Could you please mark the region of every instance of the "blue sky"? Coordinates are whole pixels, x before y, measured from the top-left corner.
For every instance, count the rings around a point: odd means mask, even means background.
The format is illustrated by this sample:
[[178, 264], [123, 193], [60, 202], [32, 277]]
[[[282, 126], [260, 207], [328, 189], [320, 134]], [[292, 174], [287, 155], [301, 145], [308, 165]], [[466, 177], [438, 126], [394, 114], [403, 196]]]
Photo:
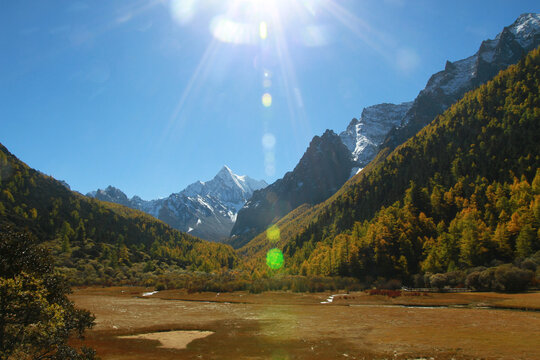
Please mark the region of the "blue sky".
[[132, 195], [150, 199], [166, 196], [197, 180], [209, 180], [226, 164], [236, 173], [272, 182], [294, 168], [314, 135], [320, 135], [327, 129], [342, 132], [353, 117], [359, 117], [364, 107], [384, 102], [398, 103], [413, 100], [432, 74], [443, 69], [446, 60], [457, 60], [475, 53], [483, 39], [492, 38], [521, 14], [539, 11], [538, 1], [330, 0], [234, 0], [28, 1], [0, 2], [0, 142], [30, 166], [69, 183], [73, 189], [85, 193], [111, 184]]

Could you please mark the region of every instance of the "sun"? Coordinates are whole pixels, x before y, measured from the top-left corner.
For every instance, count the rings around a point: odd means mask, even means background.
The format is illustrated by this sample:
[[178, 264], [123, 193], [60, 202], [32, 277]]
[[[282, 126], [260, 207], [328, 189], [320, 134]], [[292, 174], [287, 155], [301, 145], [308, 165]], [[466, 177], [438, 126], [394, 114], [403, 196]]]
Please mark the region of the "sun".
[[[267, 175], [272, 176], [275, 170], [275, 145], [280, 143], [267, 120], [277, 111], [286, 111], [292, 127], [300, 133], [309, 133], [310, 126], [304, 105], [301, 85], [297, 77], [295, 66], [295, 56], [308, 48], [331, 46], [334, 41], [333, 36], [335, 27], [341, 26], [355, 34], [363, 42], [376, 50], [381, 49], [379, 38], [367, 22], [353, 14], [337, 0], [157, 0], [168, 5], [172, 18], [182, 27], [207, 28], [211, 36], [205, 51], [187, 83], [175, 108], [170, 117], [165, 137], [177, 131], [187, 119], [183, 114], [184, 105], [188, 103], [198, 88], [205, 84], [212, 68], [220, 62], [234, 64], [230, 60], [240, 56], [249, 56], [253, 67], [244, 69], [246, 73], [255, 71], [259, 72], [260, 84], [251, 86], [248, 92], [258, 94], [251, 99], [257, 100], [263, 124], [262, 139], [264, 158], [263, 164]], [[266, 139], [273, 139], [273, 146], [267, 146]]]

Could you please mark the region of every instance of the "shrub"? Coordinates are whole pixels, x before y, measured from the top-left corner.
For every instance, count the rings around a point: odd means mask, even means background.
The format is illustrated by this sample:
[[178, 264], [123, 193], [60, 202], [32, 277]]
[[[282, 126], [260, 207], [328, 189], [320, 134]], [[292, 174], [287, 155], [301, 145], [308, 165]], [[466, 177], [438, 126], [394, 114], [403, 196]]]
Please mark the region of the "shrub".
[[430, 277], [430, 283], [431, 287], [434, 287], [440, 289], [444, 288], [444, 287], [447, 283], [447, 278], [446, 274], [435, 274]]
[[521, 269], [508, 264], [497, 267], [494, 272], [494, 275], [496, 290], [511, 292], [523, 291], [527, 290], [529, 284], [533, 278], [534, 274], [532, 271], [528, 270]]

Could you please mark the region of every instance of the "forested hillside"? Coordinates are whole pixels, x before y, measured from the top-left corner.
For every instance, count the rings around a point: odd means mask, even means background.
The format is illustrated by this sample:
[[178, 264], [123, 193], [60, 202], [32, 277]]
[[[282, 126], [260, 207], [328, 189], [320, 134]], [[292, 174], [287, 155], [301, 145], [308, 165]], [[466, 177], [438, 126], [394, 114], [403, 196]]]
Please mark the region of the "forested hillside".
[[[406, 280], [417, 274], [427, 272], [443, 272], [480, 266], [492, 266], [525, 259], [540, 250], [540, 94], [540, 50], [536, 49], [518, 63], [497, 75], [494, 80], [469, 93], [414, 137], [395, 150], [383, 161], [362, 171], [347, 183], [342, 190], [315, 211], [307, 212], [310, 225], [294, 234], [289, 234], [283, 245], [286, 268], [293, 273], [366, 277], [394, 277]], [[306, 223], [296, 217], [295, 222]]]
[[51, 249], [59, 268], [71, 275], [71, 279], [80, 283], [102, 283], [139, 281], [143, 273], [171, 267], [182, 269], [209, 271], [235, 267], [237, 259], [233, 249], [228, 246], [204, 241], [173, 229], [164, 223], [144, 213], [115, 204], [88, 198], [69, 190], [59, 182], [30, 168], [19, 160], [0, 144], [0, 227], [5, 228], [8, 224], [17, 230], [28, 229], [46, 246]]

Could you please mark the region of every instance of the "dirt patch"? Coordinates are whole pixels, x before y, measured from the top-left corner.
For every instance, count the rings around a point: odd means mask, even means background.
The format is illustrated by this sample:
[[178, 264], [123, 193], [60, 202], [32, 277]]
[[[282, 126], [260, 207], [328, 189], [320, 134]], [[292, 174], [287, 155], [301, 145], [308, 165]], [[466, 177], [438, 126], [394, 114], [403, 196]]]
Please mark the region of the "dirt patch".
[[178, 330], [180, 331], [158, 332], [141, 334], [135, 335], [119, 336], [120, 339], [127, 339], [150, 340], [155, 340], [159, 341], [161, 345], [158, 347], [173, 349], [185, 349], [189, 343], [197, 339], [204, 338], [214, 333], [210, 331], [200, 331]]

